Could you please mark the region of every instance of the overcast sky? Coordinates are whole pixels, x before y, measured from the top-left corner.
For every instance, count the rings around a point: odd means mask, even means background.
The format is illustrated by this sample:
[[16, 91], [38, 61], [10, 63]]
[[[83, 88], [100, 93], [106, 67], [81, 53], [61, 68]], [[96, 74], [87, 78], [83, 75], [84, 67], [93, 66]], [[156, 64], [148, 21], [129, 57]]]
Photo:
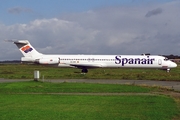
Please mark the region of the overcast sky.
[[39, 52], [57, 54], [109, 54], [122, 55], [126, 54], [131, 55], [146, 53], [170, 55], [168, 54], [180, 55], [180, 0], [0, 0], [0, 60], [18, 60], [22, 55], [15, 45], [4, 41], [7, 39], [27, 39]]

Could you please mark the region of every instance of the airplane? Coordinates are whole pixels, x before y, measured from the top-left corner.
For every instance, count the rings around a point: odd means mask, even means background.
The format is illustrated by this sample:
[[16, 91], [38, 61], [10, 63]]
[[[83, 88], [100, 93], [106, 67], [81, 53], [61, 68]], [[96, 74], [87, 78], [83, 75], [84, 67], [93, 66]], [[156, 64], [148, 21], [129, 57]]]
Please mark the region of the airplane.
[[51, 65], [59, 67], [73, 67], [78, 68], [82, 70], [81, 72], [84, 73], [88, 73], [88, 69], [93, 68], [106, 68], [104, 67], [113, 68], [153, 68], [167, 70], [168, 73], [172, 67], [173, 68], [177, 67], [177, 64], [163, 56], [155, 55], [107, 55], [62, 55], [57, 55], [43, 54], [39, 52], [32, 46], [28, 40], [19, 40], [15, 41], [11, 40], [7, 40], [8, 42], [12, 42], [17, 45], [17, 46], [21, 52], [24, 56], [21, 59], [22, 62], [31, 62], [44, 65]]

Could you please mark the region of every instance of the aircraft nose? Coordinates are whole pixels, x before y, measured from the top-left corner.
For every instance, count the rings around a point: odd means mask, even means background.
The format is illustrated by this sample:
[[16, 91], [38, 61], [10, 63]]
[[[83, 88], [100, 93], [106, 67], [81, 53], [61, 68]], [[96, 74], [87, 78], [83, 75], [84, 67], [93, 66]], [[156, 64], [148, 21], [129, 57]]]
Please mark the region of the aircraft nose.
[[177, 64], [173, 62], [171, 62], [170, 66], [173, 68], [177, 67]]

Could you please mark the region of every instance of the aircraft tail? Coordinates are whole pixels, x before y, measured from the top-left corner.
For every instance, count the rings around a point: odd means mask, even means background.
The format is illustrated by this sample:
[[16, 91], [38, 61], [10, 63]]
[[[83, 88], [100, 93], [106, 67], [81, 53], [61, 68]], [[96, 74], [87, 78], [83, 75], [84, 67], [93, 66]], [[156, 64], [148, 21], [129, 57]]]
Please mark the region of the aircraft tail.
[[28, 40], [17, 40], [19, 41], [8, 40], [9, 42], [13, 42], [15, 45], [16, 43], [16, 45], [24, 56], [24, 58], [31, 58], [31, 59], [39, 57], [43, 55], [44, 54], [40, 53], [37, 51], [36, 50], [30, 43]]

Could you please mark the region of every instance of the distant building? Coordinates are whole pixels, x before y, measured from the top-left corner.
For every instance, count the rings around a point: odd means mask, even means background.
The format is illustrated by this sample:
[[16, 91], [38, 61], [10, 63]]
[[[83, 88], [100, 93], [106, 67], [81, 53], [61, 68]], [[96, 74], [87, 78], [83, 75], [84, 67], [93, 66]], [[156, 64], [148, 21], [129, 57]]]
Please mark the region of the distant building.
[[180, 63], [180, 59], [169, 59], [172, 61], [178, 63]]

